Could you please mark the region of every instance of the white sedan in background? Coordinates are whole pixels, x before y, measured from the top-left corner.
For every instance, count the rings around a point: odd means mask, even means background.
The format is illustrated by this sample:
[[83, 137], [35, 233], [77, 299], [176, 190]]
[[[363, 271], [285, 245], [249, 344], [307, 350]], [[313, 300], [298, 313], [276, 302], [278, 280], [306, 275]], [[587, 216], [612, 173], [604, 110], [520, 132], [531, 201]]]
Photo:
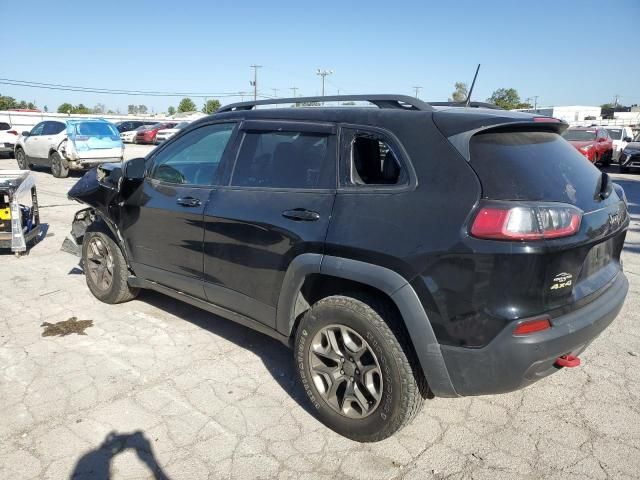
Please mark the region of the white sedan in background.
[[19, 135], [17, 131], [11, 127], [11, 125], [5, 122], [0, 122], [0, 154], [13, 154], [16, 143]]
[[192, 122], [181, 122], [172, 128], [159, 130], [157, 134], [155, 139], [155, 143], [158, 144], [162, 143], [175, 135], [182, 129], [189, 125]]
[[633, 140], [633, 133], [631, 127], [626, 127], [609, 126], [605, 127], [613, 141], [613, 160], [618, 161], [621, 153], [629, 142]]
[[132, 130], [120, 133], [120, 138], [123, 143], [135, 143], [135, 138], [138, 132], [146, 128], [147, 126], [148, 125], [144, 125]]

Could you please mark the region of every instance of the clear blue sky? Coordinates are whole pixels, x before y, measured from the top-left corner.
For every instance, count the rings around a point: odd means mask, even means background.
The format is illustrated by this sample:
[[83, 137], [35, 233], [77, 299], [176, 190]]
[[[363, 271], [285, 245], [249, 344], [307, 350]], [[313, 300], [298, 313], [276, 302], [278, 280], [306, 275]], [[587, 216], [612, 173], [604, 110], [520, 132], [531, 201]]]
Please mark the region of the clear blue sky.
[[[415, 85], [422, 86], [421, 99], [444, 100], [452, 93], [454, 81], [470, 82], [477, 62], [483, 64], [473, 99], [483, 100], [499, 87], [515, 87], [523, 99], [537, 94], [541, 105], [602, 104], [619, 94], [622, 104], [640, 103], [640, 69], [638, 35], [640, 24], [640, 0], [593, 1], [589, 0], [489, 1], [322, 1], [138, 1], [31, 1], [22, 4], [11, 0], [0, 0], [0, 43], [3, 47], [0, 78], [117, 89], [215, 93], [250, 91], [251, 63], [265, 65], [259, 72], [259, 85], [262, 94], [291, 95], [290, 87], [299, 87], [298, 95], [319, 95], [321, 82], [315, 72], [318, 67], [334, 70], [327, 83], [327, 93], [412, 93]], [[99, 95], [0, 85], [0, 93], [55, 108], [64, 101], [92, 106], [98, 102], [125, 111], [128, 103], [145, 104], [160, 112], [180, 99]], [[220, 99], [223, 104], [236, 99]]]

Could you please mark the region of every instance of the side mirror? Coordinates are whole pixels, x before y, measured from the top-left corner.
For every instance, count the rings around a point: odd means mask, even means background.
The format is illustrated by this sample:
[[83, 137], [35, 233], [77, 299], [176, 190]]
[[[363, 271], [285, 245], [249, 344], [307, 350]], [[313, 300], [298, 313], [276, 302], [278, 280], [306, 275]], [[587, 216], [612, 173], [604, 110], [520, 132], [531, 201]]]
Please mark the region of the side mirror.
[[139, 157], [141, 158], [135, 158], [124, 162], [123, 166], [124, 174], [125, 179], [131, 181], [140, 181], [144, 179], [145, 172], [146, 168], [146, 163], [145, 158]]
[[633, 139], [632, 138], [627, 136], [628, 137], [624, 137], [623, 141], [629, 143], [633, 141]]
[[29, 131], [23, 131], [21, 134], [22, 136], [27, 137], [31, 134], [30, 133]]

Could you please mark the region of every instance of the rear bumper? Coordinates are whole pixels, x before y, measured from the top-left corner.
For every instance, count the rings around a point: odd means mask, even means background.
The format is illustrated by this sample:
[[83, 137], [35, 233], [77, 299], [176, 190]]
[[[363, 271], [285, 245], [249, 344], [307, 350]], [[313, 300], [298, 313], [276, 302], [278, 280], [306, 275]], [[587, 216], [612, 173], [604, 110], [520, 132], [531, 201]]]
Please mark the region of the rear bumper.
[[122, 157], [104, 157], [102, 158], [90, 158], [74, 160], [68, 160], [68, 165], [69, 169], [74, 170], [84, 170], [89, 169], [104, 163], [118, 163], [122, 161]]
[[461, 396], [501, 393], [518, 390], [560, 369], [554, 364], [558, 357], [566, 354], [579, 355], [614, 319], [622, 307], [628, 291], [628, 281], [621, 271], [611, 283], [606, 292], [592, 302], [580, 309], [552, 320], [552, 328], [529, 336], [512, 336], [512, 327], [507, 327], [487, 346], [477, 349], [441, 345], [441, 349], [445, 363], [455, 391]]

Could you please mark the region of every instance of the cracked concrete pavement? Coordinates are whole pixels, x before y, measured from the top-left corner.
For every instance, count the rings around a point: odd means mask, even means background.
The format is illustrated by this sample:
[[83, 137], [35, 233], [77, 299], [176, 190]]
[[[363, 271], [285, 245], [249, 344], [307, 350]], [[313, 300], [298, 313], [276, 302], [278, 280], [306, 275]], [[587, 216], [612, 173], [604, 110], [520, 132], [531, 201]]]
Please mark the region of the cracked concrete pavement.
[[[65, 194], [78, 177], [55, 179], [45, 170], [36, 171], [42, 219], [48, 226], [46, 237], [21, 259], [7, 253], [0, 255], [2, 302], [0, 312], [0, 479], [112, 478], [237, 479], [262, 478], [295, 479], [418, 479], [438, 478], [626, 479], [640, 477], [640, 175], [613, 175], [627, 191], [633, 218], [622, 260], [631, 285], [628, 299], [618, 319], [583, 353], [581, 368], [566, 369], [517, 393], [473, 398], [428, 400], [414, 423], [394, 436], [378, 444], [358, 444], [329, 431], [310, 414], [301, 388], [296, 383], [290, 352], [277, 342], [245, 328], [155, 293], [143, 293], [137, 300], [116, 306], [103, 305], [90, 294], [74, 257], [59, 250], [79, 204], [69, 201]], [[54, 323], [72, 318], [94, 321], [83, 336], [42, 337], [42, 322]], [[14, 159], [0, 159], [0, 169], [17, 168]], [[127, 155], [138, 157], [144, 146], [128, 146]]]

